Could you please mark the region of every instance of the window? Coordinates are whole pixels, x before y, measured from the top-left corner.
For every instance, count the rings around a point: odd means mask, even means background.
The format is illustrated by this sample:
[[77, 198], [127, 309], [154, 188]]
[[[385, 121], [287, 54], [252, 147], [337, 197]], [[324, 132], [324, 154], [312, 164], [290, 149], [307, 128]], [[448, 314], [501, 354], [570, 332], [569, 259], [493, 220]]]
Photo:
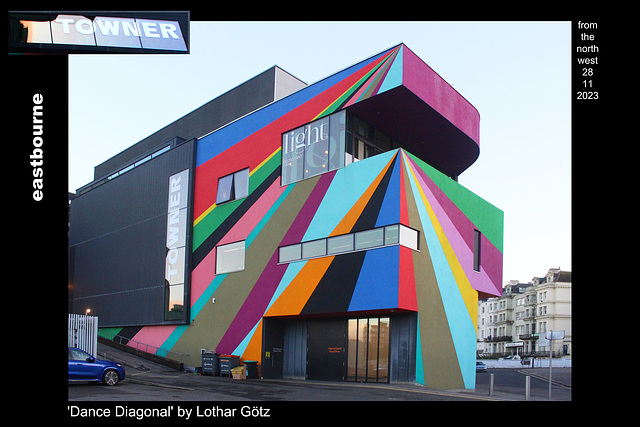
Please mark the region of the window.
[[285, 185], [344, 167], [345, 163], [346, 111], [342, 110], [334, 114], [319, 119], [315, 121], [286, 132], [282, 134], [282, 165], [281, 184]]
[[478, 272], [480, 271], [481, 259], [481, 232], [477, 230], [474, 230], [474, 239], [473, 256], [474, 254], [473, 261], [473, 269]]
[[363, 120], [355, 116], [350, 116], [350, 130], [351, 138], [348, 138], [345, 148], [345, 164], [350, 164], [359, 160], [363, 160], [368, 158], [390, 150], [394, 147], [394, 143], [390, 137]]
[[177, 285], [167, 285], [167, 289], [165, 291], [165, 320], [182, 320], [184, 316], [184, 284]]
[[292, 245], [279, 248], [279, 262], [289, 262], [301, 259], [301, 244]]
[[356, 137], [353, 142], [351, 146], [352, 153], [347, 152], [347, 163], [351, 163], [371, 157], [382, 153], [383, 151], [377, 147], [361, 139]]
[[322, 239], [318, 240], [307, 242], [302, 243], [302, 258], [310, 258], [322, 256], [326, 255], [326, 239]]
[[344, 235], [331, 237], [327, 239], [327, 253], [330, 255], [345, 252], [353, 251], [354, 248], [353, 235], [351, 234]]
[[241, 241], [225, 245], [218, 246], [216, 253], [216, 274], [222, 274], [245, 270], [245, 241]]
[[[282, 134], [282, 185], [284, 185], [327, 172], [329, 169], [330, 149], [330, 117], [325, 117], [313, 122]], [[338, 146], [333, 149], [337, 150]]]
[[282, 263], [324, 256], [371, 249], [399, 244], [414, 250], [418, 251], [418, 231], [405, 226], [401, 224], [396, 224], [368, 230], [352, 233], [285, 246], [279, 248], [279, 262]]
[[86, 353], [82, 351], [70, 348], [68, 351], [68, 356], [69, 360], [78, 360], [85, 361], [87, 360], [89, 355]]
[[379, 154], [400, 146], [398, 142], [370, 124], [353, 115], [347, 114], [345, 109], [282, 133], [282, 162], [281, 185], [285, 185], [324, 173], [342, 168], [350, 164]]
[[399, 242], [399, 224], [395, 224], [397, 225], [392, 225], [385, 227], [385, 245], [389, 245], [398, 244]]
[[219, 178], [216, 199], [216, 204], [219, 204], [247, 197], [249, 188], [249, 168], [247, 168], [226, 176]]
[[383, 228], [378, 228], [376, 229], [359, 232], [355, 234], [355, 250], [361, 250], [381, 246], [383, 245], [384, 237], [384, 232]]
[[389, 358], [390, 328], [390, 318], [386, 317], [379, 318], [348, 319], [347, 338], [348, 344], [347, 355], [347, 381], [385, 382], [389, 382]]

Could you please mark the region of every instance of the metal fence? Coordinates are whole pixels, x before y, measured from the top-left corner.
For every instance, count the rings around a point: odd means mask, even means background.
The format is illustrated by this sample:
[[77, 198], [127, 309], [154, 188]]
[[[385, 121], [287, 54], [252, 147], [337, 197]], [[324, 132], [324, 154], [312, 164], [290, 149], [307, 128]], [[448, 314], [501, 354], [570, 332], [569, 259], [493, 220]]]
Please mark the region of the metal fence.
[[183, 364], [185, 363], [185, 359], [190, 360], [190, 355], [171, 351], [145, 343], [139, 342], [129, 338], [120, 335], [116, 335], [111, 338], [113, 342], [133, 348], [142, 352], [172, 360], [177, 361]]
[[98, 318], [99, 317], [86, 315], [72, 314], [68, 314], [68, 346], [78, 348], [85, 351], [95, 357], [97, 357]]

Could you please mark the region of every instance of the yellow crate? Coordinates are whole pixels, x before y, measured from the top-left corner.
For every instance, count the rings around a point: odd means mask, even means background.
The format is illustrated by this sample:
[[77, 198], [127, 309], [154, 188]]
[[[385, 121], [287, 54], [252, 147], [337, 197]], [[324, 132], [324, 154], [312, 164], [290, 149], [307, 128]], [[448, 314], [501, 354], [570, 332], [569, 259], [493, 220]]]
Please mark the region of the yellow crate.
[[246, 378], [246, 371], [244, 366], [239, 366], [232, 369], [231, 370], [232, 378], [238, 380], [245, 380]]

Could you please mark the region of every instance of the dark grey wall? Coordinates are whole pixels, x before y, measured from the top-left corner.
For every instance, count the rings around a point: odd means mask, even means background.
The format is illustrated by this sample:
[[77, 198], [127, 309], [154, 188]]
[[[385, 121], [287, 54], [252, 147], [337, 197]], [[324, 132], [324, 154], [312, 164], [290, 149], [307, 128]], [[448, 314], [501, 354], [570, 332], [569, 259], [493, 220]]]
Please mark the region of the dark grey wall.
[[[185, 169], [190, 169], [190, 181], [193, 182], [196, 140], [191, 140], [75, 198], [71, 205], [69, 242], [70, 252], [70, 276], [73, 312], [81, 312], [90, 307], [93, 315], [99, 316], [101, 326], [125, 326], [159, 324], [164, 324], [164, 302], [167, 212], [170, 176]], [[187, 247], [190, 247], [192, 193], [190, 196], [187, 232]], [[189, 287], [187, 282], [185, 287], [187, 295]]]

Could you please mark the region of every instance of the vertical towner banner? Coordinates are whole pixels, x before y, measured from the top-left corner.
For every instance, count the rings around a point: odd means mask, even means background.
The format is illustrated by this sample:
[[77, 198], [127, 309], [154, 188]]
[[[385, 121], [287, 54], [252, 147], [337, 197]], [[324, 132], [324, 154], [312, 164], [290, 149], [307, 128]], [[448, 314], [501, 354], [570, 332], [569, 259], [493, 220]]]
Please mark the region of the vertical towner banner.
[[189, 170], [187, 169], [169, 177], [169, 190], [167, 216], [166, 247], [167, 254], [165, 260], [165, 320], [182, 320], [184, 309], [184, 287], [187, 273], [186, 268], [187, 257], [186, 250], [187, 223], [188, 224], [187, 214], [189, 187]]

